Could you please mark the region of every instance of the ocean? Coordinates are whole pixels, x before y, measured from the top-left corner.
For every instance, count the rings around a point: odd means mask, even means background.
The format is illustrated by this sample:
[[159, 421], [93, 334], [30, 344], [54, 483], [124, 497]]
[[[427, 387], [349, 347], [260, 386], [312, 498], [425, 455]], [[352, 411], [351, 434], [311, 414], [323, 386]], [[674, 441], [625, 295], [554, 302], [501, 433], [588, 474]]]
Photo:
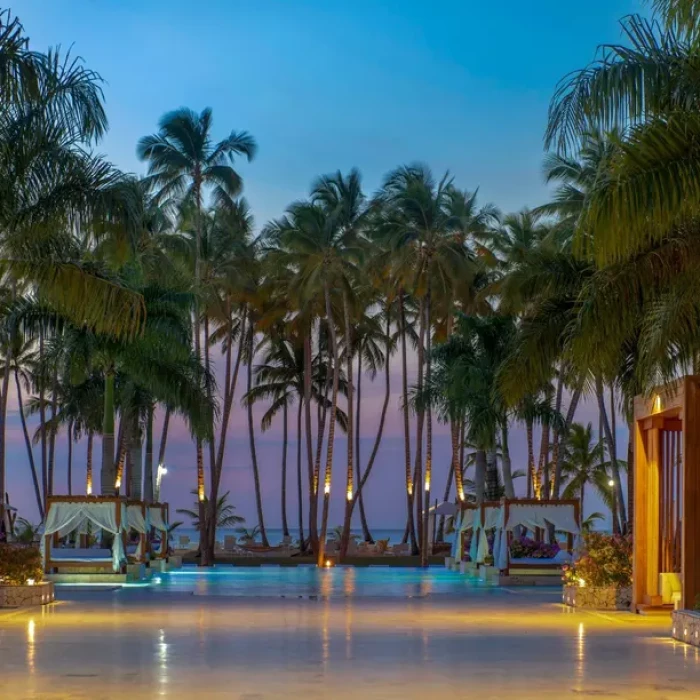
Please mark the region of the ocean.
[[[389, 540], [390, 545], [401, 543], [405, 529], [386, 529], [380, 528], [374, 529], [370, 528], [372, 535], [375, 540], [385, 539]], [[192, 527], [183, 525], [174, 530], [172, 534], [174, 544], [177, 544], [181, 536], [186, 536], [190, 538], [190, 544], [196, 544], [199, 540], [199, 531]], [[283, 534], [282, 528], [266, 528], [266, 533], [271, 546], [282, 544]], [[224, 536], [229, 535], [240, 537], [234, 528], [219, 528], [217, 531], [217, 540], [223, 542]], [[292, 529], [290, 532], [293, 540], [298, 539], [298, 532]], [[353, 529], [352, 533], [362, 539], [362, 534], [361, 530]], [[445, 539], [450, 542], [453, 535], [447, 535]]]

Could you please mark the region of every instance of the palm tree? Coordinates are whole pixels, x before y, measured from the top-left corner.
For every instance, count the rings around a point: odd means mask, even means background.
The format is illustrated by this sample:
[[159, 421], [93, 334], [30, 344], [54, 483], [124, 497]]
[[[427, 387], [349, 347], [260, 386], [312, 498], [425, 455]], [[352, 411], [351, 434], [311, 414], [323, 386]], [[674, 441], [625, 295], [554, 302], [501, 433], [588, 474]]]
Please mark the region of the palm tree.
[[593, 486], [602, 500], [610, 507], [612, 519], [617, 517], [612, 500], [613, 491], [609, 485], [611, 463], [605, 460], [605, 451], [602, 443], [594, 437], [591, 422], [584, 426], [575, 422], [571, 427], [563, 462], [563, 477], [568, 480], [563, 494], [564, 498], [579, 498], [581, 517], [584, 518], [585, 489], [589, 485]]
[[[243, 155], [250, 161], [254, 156], [257, 148], [254, 138], [246, 132], [231, 132], [228, 137], [214, 144], [211, 139], [212, 109], [206, 108], [199, 115], [189, 109], [183, 108], [165, 114], [160, 120], [158, 134], [144, 137], [139, 141], [137, 152], [140, 159], [148, 161], [150, 178], [160, 201], [181, 196], [192, 202], [196, 213], [195, 221], [196, 239], [194, 261], [194, 287], [198, 294], [200, 285], [200, 261], [203, 221], [202, 211], [205, 189], [212, 188], [214, 201], [226, 201], [238, 194], [242, 188], [242, 180], [231, 164], [235, 155]], [[196, 442], [197, 460], [197, 486], [200, 505], [205, 501], [204, 469], [202, 447], [202, 440], [198, 437]], [[200, 539], [204, 543], [201, 565], [209, 565], [212, 559], [206, 521], [203, 510], [200, 519]], [[201, 333], [199, 308], [195, 303], [193, 329], [196, 358], [201, 360]]]
[[[215, 510], [216, 516], [216, 525], [220, 528], [230, 528], [235, 525], [239, 525], [245, 522], [245, 518], [235, 513], [235, 506], [229, 502], [230, 491], [228, 491], [218, 497]], [[199, 529], [199, 505], [198, 492], [195, 490], [190, 491], [196, 498], [193, 509], [177, 509], [177, 513], [185, 515], [191, 519], [193, 527]]]

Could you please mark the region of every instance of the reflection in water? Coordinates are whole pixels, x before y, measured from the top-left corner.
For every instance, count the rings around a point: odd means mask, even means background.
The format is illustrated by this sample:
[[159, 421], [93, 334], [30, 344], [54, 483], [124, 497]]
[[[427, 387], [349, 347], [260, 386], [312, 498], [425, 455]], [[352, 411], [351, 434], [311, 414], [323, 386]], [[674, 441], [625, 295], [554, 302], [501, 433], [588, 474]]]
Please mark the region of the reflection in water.
[[353, 567], [348, 567], [344, 572], [343, 590], [345, 597], [350, 597], [354, 595], [356, 589], [355, 585], [356, 575], [356, 569]]
[[168, 645], [165, 640], [165, 633], [163, 629], [160, 629], [157, 647], [158, 664], [159, 672], [158, 676], [160, 688], [159, 689], [159, 695], [166, 695], [167, 691], [166, 687], [168, 680]]
[[585, 670], [585, 632], [584, 624], [580, 623], [578, 627], [576, 655], [576, 678], [579, 688], [581, 691], [584, 680]]
[[36, 628], [35, 621], [32, 617], [28, 622], [27, 627], [27, 664], [30, 674], [34, 675], [35, 669], [35, 656], [36, 652], [35, 641], [35, 634]]

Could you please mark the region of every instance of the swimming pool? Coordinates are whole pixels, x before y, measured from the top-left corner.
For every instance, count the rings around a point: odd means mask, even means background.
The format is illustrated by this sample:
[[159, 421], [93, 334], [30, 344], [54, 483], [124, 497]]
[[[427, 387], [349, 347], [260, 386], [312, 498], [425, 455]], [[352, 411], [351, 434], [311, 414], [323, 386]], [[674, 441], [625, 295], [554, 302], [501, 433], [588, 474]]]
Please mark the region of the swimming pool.
[[318, 569], [312, 566], [284, 567], [234, 567], [228, 566], [206, 570], [190, 567], [157, 576], [151, 583], [151, 587], [163, 592], [190, 593], [203, 596], [315, 598], [372, 597], [417, 598], [432, 596], [464, 595], [465, 590], [476, 587], [489, 587], [487, 584], [441, 567], [431, 567], [427, 569], [382, 566], [374, 567], [348, 567], [340, 566], [327, 569]]

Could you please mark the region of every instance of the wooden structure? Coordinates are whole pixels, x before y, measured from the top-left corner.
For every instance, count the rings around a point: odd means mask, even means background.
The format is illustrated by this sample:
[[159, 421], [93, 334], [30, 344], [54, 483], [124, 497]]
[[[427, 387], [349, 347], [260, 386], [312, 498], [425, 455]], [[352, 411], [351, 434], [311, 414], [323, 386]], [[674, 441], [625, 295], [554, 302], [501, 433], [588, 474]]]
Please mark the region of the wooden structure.
[[[45, 573], [49, 574], [57, 572], [59, 568], [65, 572], [78, 568], [82, 570], [87, 569], [99, 573], [113, 573], [113, 564], [111, 556], [98, 559], [74, 558], [58, 558], [52, 559], [52, 543], [58, 545], [59, 532], [44, 536], [45, 560]], [[127, 502], [123, 497], [115, 496], [94, 496], [51, 496], [47, 498], [46, 512], [48, 513], [52, 504], [65, 503], [110, 503], [114, 505], [115, 511], [115, 518], [117, 526], [123, 526], [122, 519], [122, 506]], [[126, 552], [126, 531], [122, 530], [121, 538]], [[80, 535], [82, 544], [88, 544], [84, 541], [85, 535]]]
[[[466, 517], [470, 517], [476, 509], [481, 509], [480, 518], [481, 523], [487, 523], [486, 513], [488, 509], [500, 509], [501, 513], [499, 529], [509, 523], [511, 506], [570, 506], [576, 526], [580, 529], [581, 524], [580, 501], [576, 499], [541, 500], [537, 499], [510, 499], [504, 498], [499, 501], [485, 501], [480, 505], [462, 504], [462, 521]], [[534, 562], [520, 562], [516, 559], [511, 563], [509, 557], [509, 564], [503, 571], [504, 575], [510, 575], [510, 568], [517, 568], [518, 574], [528, 574], [539, 573], [546, 569], [556, 572], [561, 571], [562, 561], [555, 562], [544, 559]], [[537, 542], [543, 542], [545, 533], [545, 528], [536, 528], [533, 532], [533, 539]], [[458, 535], [459, 539], [457, 551], [460, 559], [463, 557], [464, 551], [463, 531], [459, 531]], [[574, 540], [574, 533], [567, 533], [566, 550], [573, 554]], [[513, 539], [513, 533], [510, 529], [506, 531], [506, 541], [509, 549]]]
[[635, 432], [634, 489], [633, 608], [662, 605], [661, 582], [663, 574], [678, 576], [681, 588], [680, 607], [691, 608], [700, 592], [700, 376], [686, 376], [652, 393], [652, 397], [637, 397], [634, 404]]

